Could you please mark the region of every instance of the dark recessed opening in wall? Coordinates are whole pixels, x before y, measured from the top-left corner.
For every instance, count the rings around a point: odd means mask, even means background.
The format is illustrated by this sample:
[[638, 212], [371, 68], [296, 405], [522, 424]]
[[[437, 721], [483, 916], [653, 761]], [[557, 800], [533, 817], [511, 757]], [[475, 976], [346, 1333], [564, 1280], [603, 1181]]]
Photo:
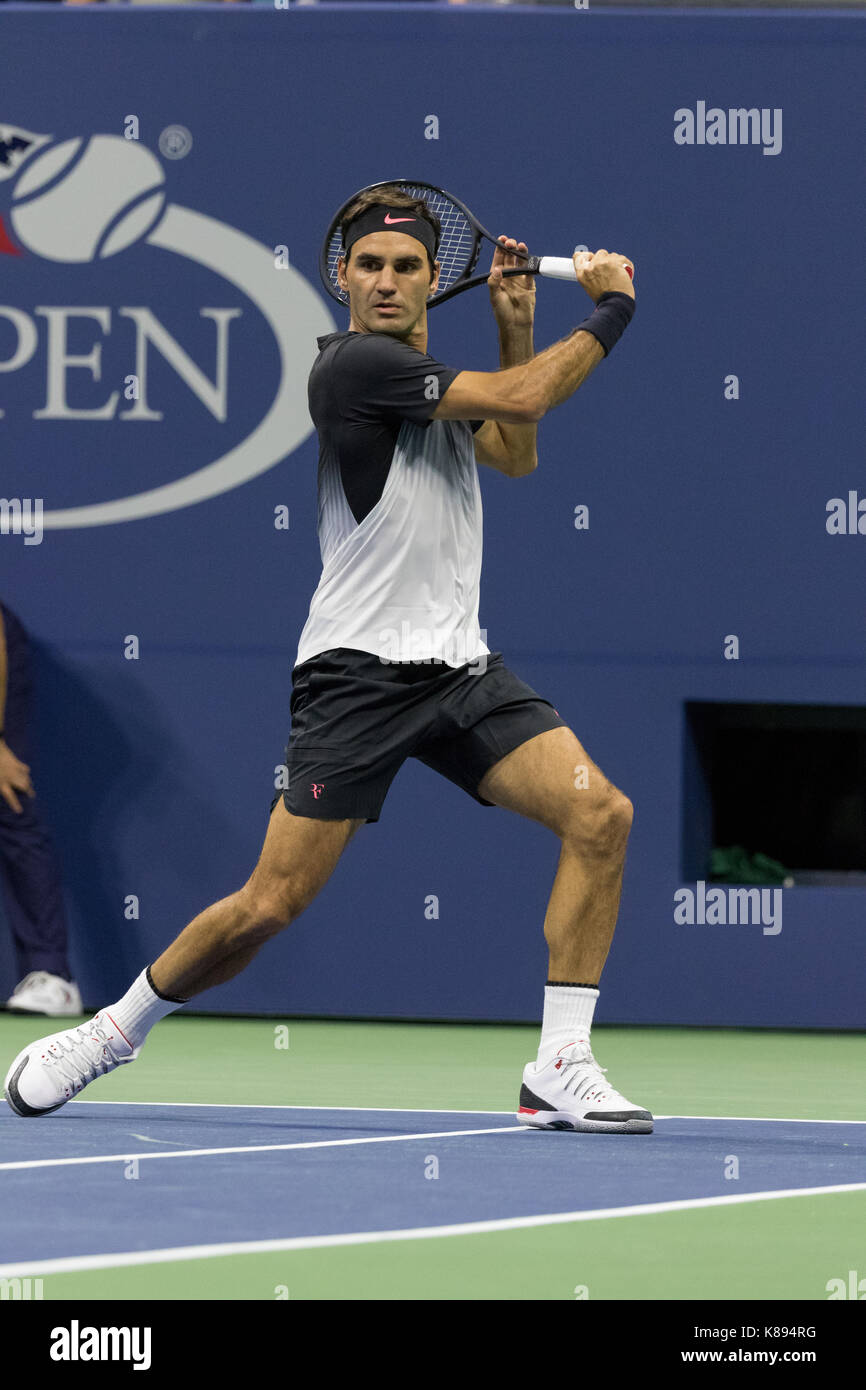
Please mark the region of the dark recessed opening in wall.
[[684, 880], [710, 879], [712, 851], [740, 846], [748, 857], [764, 855], [782, 864], [798, 883], [866, 885], [866, 707], [692, 701], [685, 704], [682, 872]]

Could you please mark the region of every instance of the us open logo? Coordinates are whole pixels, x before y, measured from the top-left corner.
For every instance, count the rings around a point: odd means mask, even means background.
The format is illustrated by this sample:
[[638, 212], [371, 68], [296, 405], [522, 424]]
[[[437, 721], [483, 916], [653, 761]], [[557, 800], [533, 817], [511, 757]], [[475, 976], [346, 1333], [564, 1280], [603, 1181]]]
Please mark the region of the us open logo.
[[[291, 265], [275, 270], [274, 248], [211, 215], [169, 201], [165, 169], [145, 144], [111, 134], [62, 139], [0, 124], [0, 259], [3, 300], [13, 299], [17, 275], [32, 288], [32, 302], [0, 302], [0, 426], [6, 491], [43, 495], [43, 529], [76, 528], [130, 521], [184, 508], [229, 491], [274, 467], [312, 433], [306, 394], [308, 372], [318, 352], [316, 338], [337, 329], [320, 293]], [[59, 480], [79, 505], [58, 506], [32, 476], [36, 441], [51, 461], [50, 483]], [[221, 281], [227, 291], [216, 305], [201, 301]], [[186, 305], [200, 280], [204, 287], [191, 319]], [[122, 461], [127, 494], [117, 496], [118, 460]], [[22, 405], [24, 382], [34, 397]]]

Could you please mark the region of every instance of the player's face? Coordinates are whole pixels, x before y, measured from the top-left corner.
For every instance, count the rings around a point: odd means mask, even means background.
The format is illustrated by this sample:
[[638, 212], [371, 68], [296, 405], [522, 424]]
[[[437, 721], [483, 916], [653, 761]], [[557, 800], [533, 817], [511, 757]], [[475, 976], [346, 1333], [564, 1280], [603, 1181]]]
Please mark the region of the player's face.
[[338, 264], [339, 284], [349, 294], [352, 319], [361, 331], [384, 332], [400, 337], [408, 336], [425, 313], [427, 300], [438, 282], [438, 261], [432, 283], [426, 250], [416, 238], [394, 232], [375, 232], [353, 243], [348, 265], [341, 259]]

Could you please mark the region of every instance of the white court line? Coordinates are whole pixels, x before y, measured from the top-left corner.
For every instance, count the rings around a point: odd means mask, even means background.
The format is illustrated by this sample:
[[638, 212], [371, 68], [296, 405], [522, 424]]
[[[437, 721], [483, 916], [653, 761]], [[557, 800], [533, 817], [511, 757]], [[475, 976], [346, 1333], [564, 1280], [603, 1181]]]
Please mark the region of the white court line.
[[670, 1119], [674, 1118], [692, 1120], [752, 1121], [762, 1123], [791, 1123], [814, 1124], [866, 1124], [866, 1116], [862, 1119], [826, 1119], [795, 1117], [777, 1117], [690, 1115], [656, 1115], [655, 1119]]
[[810, 1188], [775, 1190], [589, 1210], [416, 1228], [191, 1246], [50, 1259], [31, 1262], [0, 1265], [0, 1277], [6, 1278], [184, 1261], [198, 1259], [403, 1241], [490, 1233], [571, 1223], [658, 1214], [717, 1206], [725, 1206], [786, 1198], [825, 1195], [866, 1190], [864, 1182]]
[[506, 1127], [396, 1135], [355, 1137], [334, 1140], [295, 1142], [276, 1144], [222, 1147], [137, 1153], [119, 1153], [115, 1154], [14, 1161], [0, 1163], [0, 1171], [4, 1171], [131, 1161], [137, 1159], [149, 1161], [170, 1158], [191, 1158], [205, 1156], [313, 1149], [367, 1144], [403, 1142], [421, 1139], [433, 1139], [471, 1135], [506, 1133], [528, 1133], [526, 1126], [517, 1124]]
[[[320, 1105], [231, 1103], [207, 1102], [183, 1102], [92, 1100], [77, 1099], [68, 1103], [76, 1105], [150, 1106], [168, 1108], [216, 1108], [270, 1110], [330, 1111], [353, 1113], [425, 1114], [514, 1115], [517, 1108], [506, 1110], [447, 1109], [435, 1107], [413, 1107], [332, 1106]], [[848, 1124], [866, 1124], [866, 1114], [862, 1120], [844, 1119], [812, 1119], [800, 1117], [771, 1117], [712, 1115], [657, 1114], [653, 1117], [657, 1120], [678, 1119], [697, 1120], [753, 1121], [759, 1123]], [[0, 1103], [7, 1104], [4, 1098], [0, 1098]]]
[[[151, 1106], [169, 1108], [213, 1108], [283, 1110], [331, 1110], [335, 1111], [410, 1114], [468, 1114], [515, 1115], [516, 1107], [503, 1111], [451, 1109], [416, 1107], [329, 1106], [319, 1105], [232, 1103], [208, 1102], [181, 1102], [98, 1100], [78, 1098], [68, 1103], [74, 1105]], [[1, 1102], [7, 1104], [4, 1097]]]

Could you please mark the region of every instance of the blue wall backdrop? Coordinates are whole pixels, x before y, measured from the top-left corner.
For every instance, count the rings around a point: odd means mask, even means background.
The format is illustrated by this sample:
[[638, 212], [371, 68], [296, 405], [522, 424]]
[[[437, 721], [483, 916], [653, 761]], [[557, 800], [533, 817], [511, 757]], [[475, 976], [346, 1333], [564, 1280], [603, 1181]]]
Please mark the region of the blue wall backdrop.
[[[291, 664], [320, 566], [316, 533], [316, 444], [304, 402], [316, 336], [347, 321], [318, 283], [317, 250], [329, 216], [354, 189], [389, 176], [426, 179], [457, 192], [490, 228], [563, 256], [580, 243], [625, 252], [636, 264], [637, 314], [622, 341], [579, 392], [540, 423], [538, 472], [518, 482], [481, 469], [486, 525], [480, 620], [490, 647], [562, 712], [592, 756], [636, 804], [620, 918], [596, 1016], [603, 1022], [862, 1027], [863, 889], [786, 888], [783, 926], [677, 924], [673, 894], [684, 884], [683, 828], [708, 812], [687, 772], [686, 701], [864, 704], [864, 532], [829, 533], [827, 503], [866, 490], [863, 462], [863, 15], [346, 7], [310, 10], [6, 11], [0, 19], [0, 135], [23, 130], [46, 140], [0, 170], [0, 494], [44, 501], [43, 541], [0, 535], [0, 592], [38, 644], [37, 787], [63, 861], [76, 974], [90, 1005], [112, 1000], [199, 909], [242, 886], [256, 861], [288, 732]], [[238, 979], [196, 1001], [213, 1011], [531, 1020], [540, 1016], [547, 958], [541, 927], [560, 846], [545, 829], [474, 801], [411, 760], [396, 778], [378, 825], [360, 831], [319, 900]], [[457, 368], [496, 369], [496, 332], [483, 288], [432, 312], [430, 350]], [[535, 345], [562, 338], [592, 307], [579, 287], [540, 282]], [[765, 112], [758, 142], [677, 142], [686, 109], [703, 132], [710, 109]], [[0, 995], [16, 982], [9, 937], [0, 931]], [[146, 400], [128, 398], [130, 375], [143, 377]], [[739, 660], [725, 659], [727, 636], [739, 637]], [[577, 506], [589, 507], [589, 528], [575, 529]]]

